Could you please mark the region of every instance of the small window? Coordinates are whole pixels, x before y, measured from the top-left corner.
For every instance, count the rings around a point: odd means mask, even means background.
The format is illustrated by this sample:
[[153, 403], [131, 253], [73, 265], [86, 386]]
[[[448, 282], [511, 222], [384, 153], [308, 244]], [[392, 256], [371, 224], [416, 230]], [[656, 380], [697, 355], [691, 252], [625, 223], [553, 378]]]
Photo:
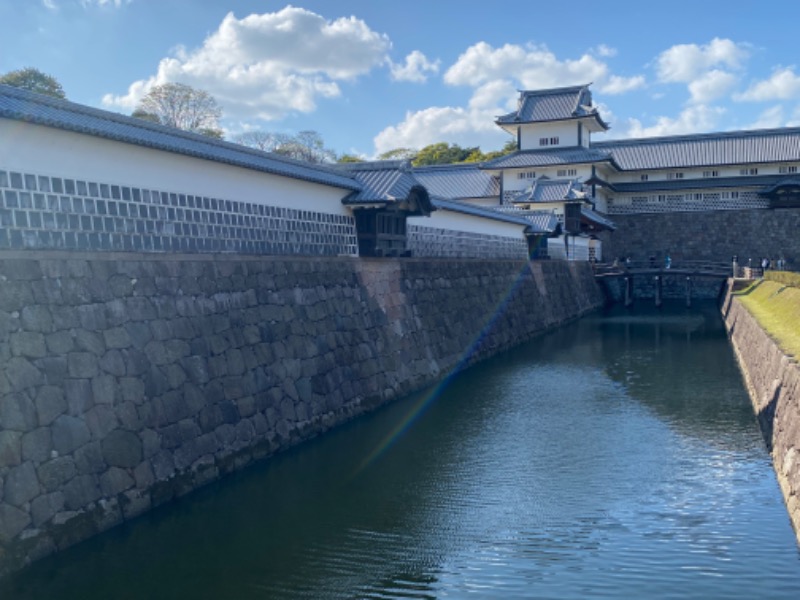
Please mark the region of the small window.
[[756, 168], [743, 168], [745, 169], [740, 169], [740, 175], [757, 175], [758, 173], [758, 169]]
[[668, 180], [679, 179], [683, 179], [685, 173], [681, 172], [670, 172], [668, 173], [667, 174], [667, 178]]
[[518, 179], [534, 179], [536, 175], [535, 172], [519, 172], [517, 175]]
[[647, 174], [642, 174], [639, 176], [639, 180], [642, 181], [648, 181], [649, 177], [649, 175]]
[[557, 176], [560, 177], [565, 177], [576, 176], [577, 174], [577, 169], [561, 169], [557, 170]]
[[559, 137], [551, 137], [550, 140], [550, 145], [558, 145], [559, 143]]
[[708, 171], [704, 171], [703, 173], [703, 177], [705, 178], [718, 177], [719, 175], [719, 171], [717, 170], [710, 170]]
[[797, 166], [782, 166], [780, 167], [779, 168], [779, 173], [783, 174], [796, 173], [797, 173]]
[[549, 138], [545, 138], [540, 138], [539, 142], [540, 146], [548, 146], [549, 144]]

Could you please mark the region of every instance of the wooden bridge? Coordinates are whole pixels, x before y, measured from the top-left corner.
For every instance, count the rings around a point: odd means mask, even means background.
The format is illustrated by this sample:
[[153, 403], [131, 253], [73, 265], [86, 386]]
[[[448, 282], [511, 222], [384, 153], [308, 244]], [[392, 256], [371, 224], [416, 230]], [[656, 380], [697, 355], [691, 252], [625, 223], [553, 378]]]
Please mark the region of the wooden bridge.
[[[662, 283], [667, 278], [680, 278], [684, 280], [686, 304], [691, 306], [693, 280], [697, 278], [725, 280], [730, 277], [734, 276], [734, 264], [726, 262], [696, 261], [672, 261], [668, 266], [664, 263], [652, 261], [627, 261], [613, 264], [599, 263], [594, 266], [595, 278], [599, 281], [610, 279], [625, 279], [625, 305], [629, 306], [633, 301], [633, 283], [635, 279], [653, 278], [655, 285], [655, 302], [658, 307], [662, 302]], [[741, 267], [736, 269], [741, 272]]]

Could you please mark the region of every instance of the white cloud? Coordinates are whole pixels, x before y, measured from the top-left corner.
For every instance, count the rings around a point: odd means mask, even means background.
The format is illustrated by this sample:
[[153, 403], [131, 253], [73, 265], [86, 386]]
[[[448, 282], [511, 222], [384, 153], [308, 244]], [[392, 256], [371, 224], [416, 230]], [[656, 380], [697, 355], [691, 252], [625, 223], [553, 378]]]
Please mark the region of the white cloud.
[[782, 105], [777, 105], [763, 111], [755, 121], [743, 128], [746, 129], [768, 129], [780, 127], [784, 124], [784, 111]]
[[735, 96], [735, 100], [746, 101], [766, 101], [795, 99], [800, 97], [800, 76], [795, 75], [793, 67], [777, 68], [768, 79], [754, 83], [743, 93]]
[[52, 11], [57, 11], [58, 7], [54, 0], [42, 0], [42, 3], [45, 8]]
[[642, 76], [636, 76], [627, 78], [615, 75], [611, 75], [602, 85], [598, 87], [598, 91], [606, 94], [613, 95], [625, 93], [641, 88], [645, 86], [645, 78]]
[[126, 4], [130, 4], [133, 0], [80, 0], [82, 6], [89, 7], [94, 5], [102, 7], [107, 7], [113, 6], [119, 8]]
[[598, 56], [605, 57], [612, 57], [616, 56], [618, 52], [616, 48], [611, 47], [605, 44], [601, 44], [595, 48], [594, 51]]
[[707, 45], [688, 44], [676, 45], [661, 53], [656, 60], [659, 79], [664, 82], [690, 82], [694, 80], [704, 72], [719, 66], [725, 66], [731, 69], [739, 69], [750, 54], [749, 46], [745, 44], [738, 44], [728, 39], [715, 38]]
[[[561, 60], [544, 46], [507, 44], [496, 49], [484, 41], [467, 48], [444, 74], [444, 82], [454, 86], [467, 86], [473, 89], [471, 98], [466, 107], [434, 107], [407, 113], [403, 121], [380, 132], [374, 139], [377, 154], [399, 147], [420, 148], [432, 143], [443, 141], [468, 146], [478, 145], [485, 149], [498, 149], [508, 138], [494, 123], [496, 116], [515, 110], [518, 89], [540, 89], [595, 82], [599, 91], [610, 94], [618, 94], [644, 87], [644, 76], [624, 77], [611, 74], [607, 64], [589, 52], [576, 59]], [[612, 56], [614, 51], [605, 45], [593, 50], [596, 55]]]
[[660, 116], [653, 125], [645, 126], [637, 119], [628, 119], [628, 126], [622, 131], [623, 137], [646, 137], [676, 135], [705, 132], [712, 130], [717, 127], [721, 117], [725, 113], [725, 109], [720, 107], [712, 107], [701, 105], [694, 105], [686, 108], [675, 118]]
[[170, 82], [179, 82], [208, 91], [221, 103], [228, 118], [277, 119], [293, 111], [308, 112], [314, 111], [318, 98], [337, 97], [341, 93], [337, 82], [351, 80], [384, 63], [391, 44], [387, 36], [373, 31], [361, 20], [351, 17], [330, 21], [305, 9], [288, 6], [277, 12], [251, 15], [239, 20], [230, 12], [201, 47], [190, 51], [180, 48], [172, 56], [161, 59], [156, 74], [147, 79], [133, 82], [125, 95], [106, 94], [103, 104], [131, 110], [152, 86]]
[[422, 83], [427, 80], [427, 73], [433, 74], [438, 72], [440, 64], [439, 60], [431, 62], [422, 52], [415, 50], [405, 57], [405, 64], [396, 64], [389, 61], [392, 79], [396, 81], [407, 81], [411, 82]]
[[694, 80], [690, 82], [688, 86], [691, 96], [690, 102], [697, 104], [706, 104], [724, 95], [733, 88], [738, 81], [738, 77], [728, 72], [716, 69], [700, 75]]
[[514, 77], [527, 89], [540, 89], [602, 81], [608, 77], [608, 66], [589, 54], [585, 54], [576, 60], [560, 60], [544, 46], [523, 46], [508, 44], [496, 49], [485, 42], [480, 42], [467, 49], [447, 71], [444, 76], [445, 82], [451, 85], [479, 85], [492, 80]]
[[397, 148], [414, 148], [418, 149], [430, 144], [440, 142], [456, 143], [462, 146], [480, 146], [484, 148], [499, 148], [508, 137], [494, 123], [495, 112], [483, 109], [456, 107], [431, 107], [423, 110], [407, 113], [404, 121], [396, 126], [387, 127], [374, 138], [376, 155]]

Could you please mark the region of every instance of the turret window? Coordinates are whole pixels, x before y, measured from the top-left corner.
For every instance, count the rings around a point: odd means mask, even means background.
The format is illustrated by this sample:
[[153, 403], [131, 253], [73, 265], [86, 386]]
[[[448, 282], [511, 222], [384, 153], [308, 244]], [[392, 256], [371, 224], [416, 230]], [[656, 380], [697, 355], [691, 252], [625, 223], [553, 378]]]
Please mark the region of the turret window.
[[681, 172], [668, 172], [667, 174], [667, 178], [668, 180], [679, 179], [683, 179], [685, 173]]
[[539, 141], [540, 146], [557, 145], [559, 144], [559, 137], [542, 137]]
[[797, 166], [780, 166], [779, 169], [779, 173], [782, 174], [797, 173]]
[[576, 176], [577, 174], [577, 170], [575, 169], [561, 169], [557, 170], [557, 177], [563, 177]]
[[535, 172], [519, 172], [517, 175], [519, 180], [520, 179], [533, 179], [537, 176]]

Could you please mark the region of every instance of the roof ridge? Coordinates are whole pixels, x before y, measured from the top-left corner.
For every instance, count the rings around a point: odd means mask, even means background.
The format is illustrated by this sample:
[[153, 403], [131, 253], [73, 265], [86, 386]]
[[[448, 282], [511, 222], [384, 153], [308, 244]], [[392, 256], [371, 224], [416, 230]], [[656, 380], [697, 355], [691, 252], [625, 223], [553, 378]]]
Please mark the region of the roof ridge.
[[584, 84], [539, 90], [516, 90], [521, 94], [528, 96], [535, 95], [548, 95], [558, 93], [563, 93], [569, 91], [577, 91], [588, 87], [591, 83], [587, 84]]
[[776, 128], [733, 130], [718, 132], [713, 132], [647, 137], [617, 139], [600, 141], [592, 141], [590, 148], [597, 146], [617, 146], [628, 145], [651, 144], [720, 138], [751, 137], [759, 137], [773, 135], [800, 134], [800, 127], [779, 127]]
[[[41, 94], [6, 84], [0, 84], [0, 98], [4, 95], [63, 110], [73, 113], [90, 116], [148, 131], [154, 132], [239, 152], [272, 160], [289, 165], [335, 175], [342, 176], [340, 172], [334, 168], [302, 161], [227, 141], [213, 138], [198, 133], [167, 126], [111, 111], [77, 103], [69, 100]], [[4, 111], [0, 108], [0, 117]]]

